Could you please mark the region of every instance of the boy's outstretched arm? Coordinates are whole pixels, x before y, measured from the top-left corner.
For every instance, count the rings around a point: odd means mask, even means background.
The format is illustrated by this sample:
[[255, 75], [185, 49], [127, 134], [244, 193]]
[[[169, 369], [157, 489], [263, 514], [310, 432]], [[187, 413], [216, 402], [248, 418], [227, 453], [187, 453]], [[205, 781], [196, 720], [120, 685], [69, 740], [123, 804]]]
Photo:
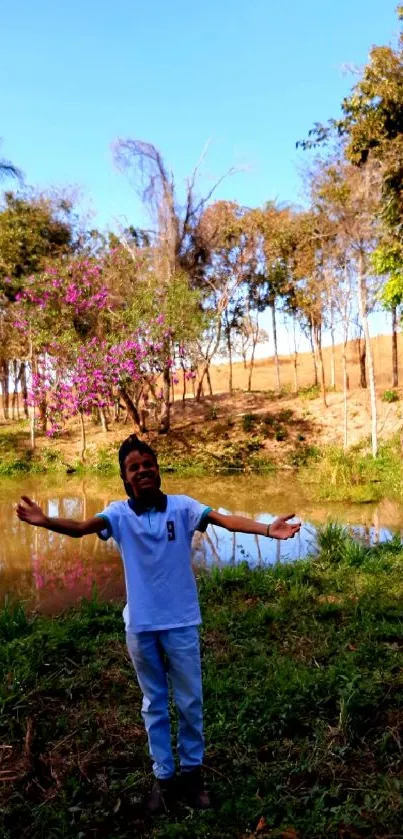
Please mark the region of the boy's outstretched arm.
[[300, 522], [290, 524], [288, 520], [294, 518], [294, 514], [278, 517], [268, 525], [243, 516], [229, 515], [222, 514], [216, 511], [210, 511], [207, 517], [209, 524], [214, 524], [222, 527], [232, 532], [240, 532], [260, 535], [282, 540], [292, 538], [295, 534], [299, 532], [301, 526]]
[[105, 529], [105, 520], [100, 517], [93, 517], [84, 521], [77, 521], [73, 519], [65, 519], [57, 517], [49, 517], [44, 514], [40, 506], [35, 503], [27, 496], [22, 496], [21, 501], [17, 506], [17, 515], [20, 520], [32, 525], [40, 527], [62, 534], [78, 538], [93, 533], [98, 533]]

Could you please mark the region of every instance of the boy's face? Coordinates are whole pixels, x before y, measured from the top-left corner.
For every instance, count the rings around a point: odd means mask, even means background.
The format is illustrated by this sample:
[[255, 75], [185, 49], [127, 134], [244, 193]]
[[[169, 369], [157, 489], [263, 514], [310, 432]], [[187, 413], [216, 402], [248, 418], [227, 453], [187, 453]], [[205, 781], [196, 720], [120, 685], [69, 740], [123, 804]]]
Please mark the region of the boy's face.
[[133, 492], [135, 498], [151, 496], [157, 492], [160, 486], [160, 477], [158, 464], [152, 456], [146, 453], [141, 453], [137, 451], [132, 451], [125, 457], [123, 468], [123, 478], [125, 483], [129, 484]]

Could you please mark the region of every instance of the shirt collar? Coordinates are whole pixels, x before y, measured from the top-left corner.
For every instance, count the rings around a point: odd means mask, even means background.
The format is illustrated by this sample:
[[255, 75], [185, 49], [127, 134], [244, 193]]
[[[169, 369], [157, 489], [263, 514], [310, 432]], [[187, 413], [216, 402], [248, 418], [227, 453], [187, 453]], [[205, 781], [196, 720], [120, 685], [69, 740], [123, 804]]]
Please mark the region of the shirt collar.
[[[167, 508], [167, 495], [159, 491], [151, 508], [159, 512], [165, 512]], [[131, 510], [133, 510], [138, 516], [148, 511], [150, 508], [146, 507], [136, 498], [133, 497], [128, 499], [128, 504]]]

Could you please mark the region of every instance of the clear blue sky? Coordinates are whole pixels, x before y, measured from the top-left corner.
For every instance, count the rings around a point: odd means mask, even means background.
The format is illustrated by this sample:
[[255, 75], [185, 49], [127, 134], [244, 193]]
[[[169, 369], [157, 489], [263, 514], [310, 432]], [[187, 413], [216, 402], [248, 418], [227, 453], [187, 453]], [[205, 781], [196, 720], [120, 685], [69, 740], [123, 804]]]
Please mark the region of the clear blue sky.
[[253, 0], [205, 0], [196, 4], [185, 0], [138, 2], [134, 0], [69, 0], [63, 3], [52, 0], [22, 0], [5, 4], [1, 15], [0, 52], [0, 135], [3, 139], [3, 154], [24, 170], [28, 183], [45, 188], [54, 185], [79, 185], [97, 213], [94, 223], [114, 226], [114, 219], [122, 217], [135, 224], [141, 221], [137, 202], [129, 185], [113, 169], [109, 145], [117, 136], [131, 136], [156, 143], [174, 171], [179, 184], [191, 170], [208, 138], [212, 144], [204, 169], [204, 188], [232, 164], [247, 163], [251, 171], [237, 175], [223, 186], [218, 194], [254, 206], [270, 198], [297, 201], [299, 194], [295, 141], [306, 135], [313, 122], [337, 114], [342, 96], [348, 91], [352, 80], [342, 72], [346, 63], [362, 65], [372, 44], [393, 41], [397, 28], [393, 0]]
[[[196, 3], [189, 0], [151, 0], [148, 5], [137, 0], [66, 0], [18, 0], [5, 4], [1, 14], [0, 51], [0, 135], [3, 139], [2, 154], [24, 170], [27, 182], [38, 187], [77, 185], [82, 188], [83, 206], [89, 203], [95, 215], [91, 223], [100, 227], [144, 223], [138, 201], [127, 181], [113, 169], [110, 146], [114, 138], [131, 136], [152, 142], [159, 148], [181, 184], [192, 169], [208, 139], [212, 140], [200, 187], [204, 191], [232, 164], [246, 164], [250, 170], [225, 182], [217, 196], [256, 206], [269, 199], [298, 202], [301, 197], [297, 162], [305, 157], [295, 149], [295, 140], [305, 137], [312, 124], [338, 114], [341, 99], [351, 87], [352, 79], [343, 68], [365, 63], [371, 45], [388, 43], [396, 38], [397, 26], [393, 0], [243, 0], [206, 0]], [[283, 330], [280, 339], [282, 352], [289, 349]], [[376, 315], [375, 331], [384, 329]]]

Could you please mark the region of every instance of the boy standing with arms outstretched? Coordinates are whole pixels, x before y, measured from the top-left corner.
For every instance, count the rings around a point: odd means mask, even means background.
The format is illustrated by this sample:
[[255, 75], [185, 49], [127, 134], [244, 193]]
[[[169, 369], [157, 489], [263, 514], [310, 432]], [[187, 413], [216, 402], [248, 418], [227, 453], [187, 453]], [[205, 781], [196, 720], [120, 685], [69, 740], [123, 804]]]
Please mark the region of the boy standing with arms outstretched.
[[300, 524], [289, 524], [290, 515], [278, 518], [269, 526], [241, 516], [224, 515], [185, 495], [165, 495], [160, 488], [161, 481], [156, 453], [145, 443], [132, 434], [122, 444], [119, 450], [120, 472], [129, 500], [113, 502], [102, 512], [82, 522], [45, 515], [40, 507], [24, 496], [17, 508], [17, 515], [21, 521], [74, 537], [95, 533], [102, 539], [113, 537], [122, 555], [127, 595], [124, 617], [128, 650], [143, 694], [142, 712], [147, 733], [155, 780], [149, 804], [150, 811], [155, 812], [166, 807], [175, 798], [175, 769], [171, 742], [168, 700], [168, 674], [171, 681], [174, 699], [179, 714], [178, 751], [181, 769], [181, 794], [194, 808], [205, 809], [211, 805], [204, 786], [201, 772], [204, 750], [201, 666], [198, 627], [201, 622], [196, 583], [191, 564], [191, 542], [195, 530], [204, 531], [208, 524], [215, 524], [233, 532], [251, 533], [278, 539], [292, 538], [300, 529]]

